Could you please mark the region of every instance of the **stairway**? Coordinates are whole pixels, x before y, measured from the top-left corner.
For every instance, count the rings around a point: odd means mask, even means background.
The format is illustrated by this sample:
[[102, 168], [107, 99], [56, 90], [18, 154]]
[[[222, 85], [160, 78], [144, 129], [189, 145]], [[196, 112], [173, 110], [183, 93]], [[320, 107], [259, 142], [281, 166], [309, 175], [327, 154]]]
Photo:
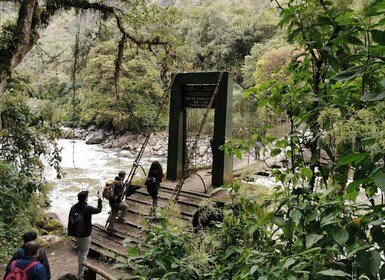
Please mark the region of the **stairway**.
[[[134, 194], [129, 197], [126, 202], [130, 208], [125, 218], [126, 222], [123, 224], [116, 222], [114, 226], [115, 231], [108, 234], [104, 225], [97, 224], [93, 224], [90, 250], [98, 254], [102, 257], [114, 262], [124, 262], [128, 249], [138, 243], [143, 239], [141, 228], [146, 224], [145, 219], [152, 207], [152, 200], [144, 186], [135, 186], [140, 188], [136, 190]], [[191, 223], [193, 215], [198, 209], [202, 200], [210, 199], [210, 195], [204, 193], [202, 188], [197, 191], [187, 187], [181, 190], [177, 204], [180, 211], [180, 217], [187, 223]], [[175, 186], [175, 183], [166, 181], [161, 184], [158, 194], [158, 207], [164, 208], [172, 198]], [[127, 237], [132, 241], [127, 244], [123, 242]]]

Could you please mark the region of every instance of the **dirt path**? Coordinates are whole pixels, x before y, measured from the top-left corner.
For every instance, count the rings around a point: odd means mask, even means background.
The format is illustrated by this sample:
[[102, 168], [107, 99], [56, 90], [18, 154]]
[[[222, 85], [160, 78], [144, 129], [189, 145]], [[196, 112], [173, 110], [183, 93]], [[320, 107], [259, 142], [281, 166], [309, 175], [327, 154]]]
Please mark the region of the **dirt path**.
[[[50, 265], [51, 273], [51, 279], [54, 280], [58, 279], [62, 275], [69, 273], [77, 274], [78, 267], [77, 262], [77, 252], [75, 243], [69, 238], [61, 241], [50, 246], [45, 248]], [[114, 276], [118, 276], [118, 272], [112, 269], [111, 264], [106, 263], [90, 253], [87, 261], [91, 264], [103, 270]], [[97, 279], [105, 279], [98, 275], [97, 275]]]

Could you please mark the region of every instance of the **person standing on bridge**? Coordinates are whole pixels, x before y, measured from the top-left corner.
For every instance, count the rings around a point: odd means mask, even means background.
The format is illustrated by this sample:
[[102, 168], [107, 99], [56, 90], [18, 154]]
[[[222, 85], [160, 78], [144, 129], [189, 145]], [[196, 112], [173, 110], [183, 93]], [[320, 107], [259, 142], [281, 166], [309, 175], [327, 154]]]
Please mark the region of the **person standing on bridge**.
[[[124, 195], [124, 180], [126, 176], [126, 172], [124, 171], [120, 171], [117, 177], [115, 177], [115, 181], [110, 183], [113, 183], [113, 196], [109, 199], [109, 203], [111, 208], [111, 212], [109, 218], [108, 217], [108, 222], [107, 233], [108, 231], [110, 233], [114, 231], [114, 226], [116, 218], [119, 214], [119, 218], [117, 219], [118, 223], [124, 223], [125, 219], [124, 218], [128, 210], [128, 206], [124, 200], [123, 201]], [[120, 210], [120, 215], [119, 213]]]
[[158, 191], [161, 183], [164, 176], [163, 171], [161, 164], [157, 161], [153, 161], [148, 172], [148, 175], [145, 182], [145, 185], [149, 194], [152, 198], [153, 202], [153, 204], [151, 212], [154, 211], [157, 205], [158, 197]]
[[68, 236], [75, 236], [78, 249], [78, 275], [79, 279], [83, 279], [84, 275], [84, 268], [83, 264], [87, 259], [88, 254], [91, 243], [92, 221], [92, 215], [100, 213], [102, 210], [102, 202], [101, 195], [98, 191], [97, 198], [98, 196], [98, 204], [97, 208], [92, 206], [88, 205], [88, 191], [82, 191], [77, 194], [78, 199], [78, 203], [74, 204], [71, 208], [69, 215], [68, 224]]

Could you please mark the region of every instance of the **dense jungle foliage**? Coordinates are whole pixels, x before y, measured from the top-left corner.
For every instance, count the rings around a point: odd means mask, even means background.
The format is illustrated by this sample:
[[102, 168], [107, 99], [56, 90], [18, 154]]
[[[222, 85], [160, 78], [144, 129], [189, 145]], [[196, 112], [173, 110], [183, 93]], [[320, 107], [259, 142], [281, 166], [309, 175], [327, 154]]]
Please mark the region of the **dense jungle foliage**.
[[[171, 217], [172, 207], [160, 215], [144, 244], [130, 250], [128, 259], [139, 279], [385, 279], [384, 253], [385, 245], [383, 198], [385, 183], [384, 156], [384, 104], [385, 0], [365, 1], [277, 0], [273, 1], [221, 1], [161, 2], [159, 6], [135, 0], [125, 19], [136, 39], [156, 38], [167, 45], [136, 44], [135, 40], [124, 41], [112, 22], [100, 20], [92, 11], [57, 14], [38, 44], [13, 74], [2, 101], [2, 165], [0, 233], [23, 230], [18, 222], [7, 218], [18, 216], [34, 225], [36, 206], [44, 206], [46, 191], [38, 178], [41, 154], [51, 155], [52, 164], [57, 164], [58, 154], [46, 144], [57, 131], [53, 123], [60, 121], [76, 126], [94, 125], [121, 132], [154, 130], [152, 118], [167, 89], [171, 72], [225, 70], [232, 72], [238, 85], [235, 97], [234, 137], [223, 146], [223, 150], [237, 157], [253, 148], [256, 140], [262, 143], [264, 157], [280, 155], [287, 164], [285, 168], [271, 170], [277, 186], [268, 196], [253, 191], [258, 187], [236, 182], [223, 188], [230, 193], [233, 201], [224, 207], [225, 220], [210, 229], [197, 234]], [[282, 122], [289, 122], [290, 132], [283, 138], [272, 137], [271, 129]], [[4, 236], [1, 253], [5, 255], [15, 242], [16, 234]], [[156, 124], [156, 130], [167, 127], [167, 111]], [[6, 42], [8, 34], [3, 21], [2, 41]], [[29, 201], [32, 212], [25, 210], [24, 201]], [[17, 199], [9, 199], [16, 191]]]
[[[166, 129], [168, 122], [167, 107], [158, 120], [154, 120], [160, 104], [168, 101], [167, 90], [172, 72], [185, 71], [215, 71], [222, 70], [233, 71], [240, 82], [247, 76], [253, 86], [253, 60], [251, 59], [247, 70], [243, 70], [243, 59], [258, 42], [257, 50], [262, 48], [262, 43], [268, 41], [277, 34], [276, 23], [278, 18], [275, 12], [269, 9], [269, 0], [254, 4], [250, 1], [243, 1], [234, 7], [232, 2], [214, 1], [183, 1], [172, 3], [165, 1], [74, 1], [57, 0], [43, 1], [35, 12], [30, 32], [32, 40], [27, 47], [19, 49], [18, 44], [25, 39], [18, 39], [18, 25], [26, 10], [32, 10], [32, 1], [1, 1], [1, 27], [0, 42], [1, 80], [10, 74], [3, 94], [0, 89], [2, 182], [1, 187], [1, 230], [2, 234], [0, 258], [7, 258], [18, 244], [26, 225], [34, 227], [38, 220], [41, 225], [42, 214], [49, 203], [47, 196], [49, 188], [42, 176], [43, 160], [56, 167], [60, 176], [60, 154], [53, 141], [60, 136], [59, 125], [64, 124], [75, 127], [86, 127], [93, 125], [120, 133], [127, 131], [140, 132]], [[242, 112], [245, 102], [239, 89], [237, 109]], [[114, 19], [115, 12], [120, 24], [128, 27], [123, 36]], [[21, 60], [15, 69], [7, 64], [9, 60]], [[247, 122], [239, 116], [239, 128]], [[91, 9], [87, 3], [97, 3]], [[41, 19], [40, 28], [37, 19], [40, 15]], [[111, 12], [110, 6], [118, 8]], [[258, 121], [250, 115], [249, 120]], [[23, 220], [14, 218], [23, 215]], [[13, 179], [17, 173], [19, 178]]]

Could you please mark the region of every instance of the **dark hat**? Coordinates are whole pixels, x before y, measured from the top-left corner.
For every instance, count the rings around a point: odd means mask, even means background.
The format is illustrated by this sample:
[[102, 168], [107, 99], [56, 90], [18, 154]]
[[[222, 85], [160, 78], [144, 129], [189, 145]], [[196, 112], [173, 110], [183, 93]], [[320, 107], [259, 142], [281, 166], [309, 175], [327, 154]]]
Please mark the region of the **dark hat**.
[[125, 175], [126, 177], [126, 172], [123, 170], [119, 172], [118, 176], [124, 179]]
[[78, 196], [78, 200], [81, 202], [83, 202], [87, 199], [88, 195], [89, 192], [87, 191], [82, 191], [80, 192], [79, 192], [77, 196]]

